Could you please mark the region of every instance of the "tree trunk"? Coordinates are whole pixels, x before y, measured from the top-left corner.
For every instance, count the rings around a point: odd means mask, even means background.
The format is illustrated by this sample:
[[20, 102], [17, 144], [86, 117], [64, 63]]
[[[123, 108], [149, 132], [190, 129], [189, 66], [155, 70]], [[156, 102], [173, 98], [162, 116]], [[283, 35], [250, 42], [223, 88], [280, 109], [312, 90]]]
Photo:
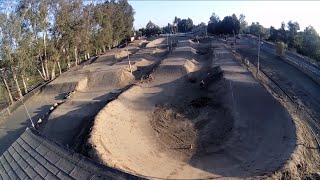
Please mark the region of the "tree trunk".
[[21, 76], [24, 88], [24, 93], [27, 94], [28, 92], [28, 90], [27, 85], [25, 80], [25, 76], [22, 74]]
[[4, 84], [8, 94], [10, 101], [11, 105], [14, 101], [11, 93], [7, 82], [5, 78], [3, 77], [2, 76], [2, 80]]
[[48, 80], [51, 78], [49, 76], [48, 63], [47, 59], [44, 60], [45, 67], [46, 79]]
[[17, 77], [16, 73], [13, 71], [13, 68], [11, 68], [12, 73], [13, 77], [16, 87], [17, 93], [18, 91], [19, 98], [20, 98], [24, 97], [22, 95], [21, 89], [20, 89]]
[[62, 73], [61, 70], [62, 72], [61, 68], [60, 63], [58, 60], [57, 63], [59, 71], [59, 75], [63, 74]]
[[103, 53], [106, 53], [106, 48], [107, 47], [103, 46]]
[[48, 80], [47, 76], [43, 62], [41, 60], [41, 63], [42, 75], [41, 75], [45, 81]]
[[44, 77], [39, 69], [36, 70], [40, 73], [39, 74], [44, 81], [46, 81], [45, 77]]
[[48, 63], [46, 49], [47, 51], [46, 46], [46, 32], [47, 31], [43, 30], [43, 36], [44, 50], [44, 58], [45, 70], [46, 74], [46, 78], [48, 81], [50, 77], [49, 76]]
[[95, 48], [96, 56], [98, 55], [98, 50], [96, 49]]
[[87, 55], [88, 59], [90, 59], [90, 55], [88, 51]]
[[77, 47], [75, 47], [74, 50], [75, 61], [75, 65], [78, 65], [78, 60]]
[[56, 75], [55, 74], [56, 64], [56, 60], [53, 65], [53, 67], [51, 73], [51, 80], [55, 79]]
[[69, 70], [71, 68], [70, 59], [69, 51], [67, 51], [67, 66]]
[[40, 54], [40, 51], [38, 55], [39, 57], [39, 59], [41, 63], [41, 67], [42, 73], [38, 70], [41, 76], [45, 81], [48, 80], [45, 68], [43, 62], [43, 60]]

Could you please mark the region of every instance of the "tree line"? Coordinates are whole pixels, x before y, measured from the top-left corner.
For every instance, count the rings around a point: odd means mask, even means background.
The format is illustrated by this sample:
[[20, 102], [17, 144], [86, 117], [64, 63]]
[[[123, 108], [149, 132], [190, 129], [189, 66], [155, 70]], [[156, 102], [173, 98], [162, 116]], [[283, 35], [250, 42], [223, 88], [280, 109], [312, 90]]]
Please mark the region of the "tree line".
[[[78, 65], [81, 61], [89, 59], [92, 54], [98, 54], [103, 52], [118, 45], [125, 39], [133, 34], [134, 11], [130, 4], [125, 0], [113, 0], [101, 2], [96, 1], [74, 0], [30, 0], [8, 1], [1, 1], [0, 8], [0, 64], [2, 85], [7, 93], [10, 103], [12, 103], [16, 97], [21, 98], [23, 94], [28, 93], [28, 87], [34, 79], [40, 78], [44, 81], [52, 80], [59, 74], [68, 69], [73, 65]], [[8, 85], [13, 84], [14, 89]]]
[[303, 31], [300, 31], [300, 27], [298, 22], [289, 21], [286, 25], [283, 21], [281, 24], [281, 27], [277, 29], [272, 26], [268, 28], [263, 27], [259, 22], [254, 22], [250, 25], [245, 21], [245, 17], [242, 13], [238, 19], [235, 14], [228, 16], [224, 17], [223, 20], [220, 20], [219, 16], [213, 13], [209, 20], [207, 28], [207, 32], [216, 35], [237, 35], [240, 33], [251, 34], [256, 36], [260, 35], [262, 39], [276, 43], [278, 43], [283, 47], [287, 47], [296, 52], [314, 59], [320, 64], [320, 37], [316, 30], [311, 26], [306, 27]]
[[171, 25], [169, 22], [168, 25], [163, 27], [161, 27], [157, 25], [151, 21], [148, 22], [145, 28], [142, 28], [137, 31], [137, 34], [144, 36], [150, 37], [151, 36], [163, 34], [169, 34], [182, 33], [191, 32], [193, 27], [194, 27], [193, 20], [189, 18], [185, 19], [180, 19], [182, 18], [175, 17]]

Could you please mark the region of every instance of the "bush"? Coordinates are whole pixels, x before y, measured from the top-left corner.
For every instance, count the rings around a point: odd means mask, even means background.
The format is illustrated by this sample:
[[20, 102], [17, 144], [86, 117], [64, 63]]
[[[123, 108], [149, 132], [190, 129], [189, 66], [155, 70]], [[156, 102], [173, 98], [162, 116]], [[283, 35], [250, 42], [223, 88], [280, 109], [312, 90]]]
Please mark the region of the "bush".
[[277, 42], [276, 43], [276, 53], [279, 57], [283, 57], [284, 53], [288, 46], [284, 42], [280, 41], [279, 41]]

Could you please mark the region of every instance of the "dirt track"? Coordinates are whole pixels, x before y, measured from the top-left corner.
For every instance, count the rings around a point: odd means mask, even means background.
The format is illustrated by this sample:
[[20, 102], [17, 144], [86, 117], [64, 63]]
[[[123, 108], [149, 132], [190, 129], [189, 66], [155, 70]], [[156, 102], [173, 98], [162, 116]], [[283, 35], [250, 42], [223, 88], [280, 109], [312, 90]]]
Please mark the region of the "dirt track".
[[133, 74], [130, 73], [128, 62], [126, 59], [127, 55], [126, 51], [119, 51], [111, 52], [101, 56], [92, 64], [83, 67], [77, 71], [68, 73], [65, 78], [61, 78], [51, 83], [51, 90], [64, 87], [72, 81], [76, 82], [76, 86], [72, 89], [75, 90], [70, 99], [53, 111], [39, 130], [48, 137], [56, 141], [77, 151], [81, 151], [83, 141], [88, 132], [95, 115], [97, 114], [106, 103], [118, 96], [127, 85], [139, 78], [147, 71], [150, 69], [153, 63], [157, 62], [164, 52], [166, 50], [144, 49], [140, 49], [135, 46], [130, 46], [129, 52], [132, 52], [130, 57], [131, 61]]
[[[290, 114], [264, 87], [254, 80], [249, 72], [234, 61], [230, 52], [220, 43], [214, 42], [212, 51], [208, 48], [211, 44], [196, 44], [188, 40], [181, 40], [177, 46], [152, 74], [151, 80], [134, 86], [123, 93], [115, 100], [110, 103], [97, 114], [88, 143], [94, 147], [90, 153], [91, 157], [109, 166], [152, 178], [185, 178], [189, 179], [210, 178], [236, 178], [259, 177], [272, 174], [285, 167], [296, 152], [297, 137], [301, 132], [300, 123], [298, 129]], [[224, 74], [221, 78], [219, 71], [215, 66], [219, 66]], [[204, 88], [199, 87], [200, 80], [204, 80]], [[311, 138], [307, 134], [304, 138]], [[299, 158], [304, 159], [303, 155]]]

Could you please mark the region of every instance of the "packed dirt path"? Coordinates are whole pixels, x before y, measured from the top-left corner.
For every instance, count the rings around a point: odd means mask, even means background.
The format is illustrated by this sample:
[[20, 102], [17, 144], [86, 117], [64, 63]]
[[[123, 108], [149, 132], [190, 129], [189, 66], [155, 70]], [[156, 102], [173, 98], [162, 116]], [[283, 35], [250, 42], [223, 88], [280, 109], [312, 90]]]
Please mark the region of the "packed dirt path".
[[[312, 124], [320, 130], [320, 98], [319, 94], [320, 90], [320, 85], [313, 80], [307, 75], [298, 69], [284, 61], [280, 58], [276, 56], [274, 49], [273, 49], [268, 46], [262, 45], [260, 55], [260, 69], [266, 74], [274, 81], [296, 102], [303, 105], [306, 110], [313, 118], [315, 122]], [[237, 41], [236, 50], [238, 52], [244, 57], [249, 58], [250, 61], [256, 65], [257, 63], [257, 47], [254, 40], [248, 37], [243, 37]], [[316, 132], [319, 134], [318, 136], [320, 139], [320, 132]]]
[[[133, 82], [140, 79], [140, 77], [151, 69], [154, 63], [158, 62], [165, 53], [166, 49], [147, 48], [139, 48], [135, 46], [131, 48], [131, 53], [130, 57], [132, 74], [130, 73], [130, 69], [126, 54], [125, 52], [121, 52], [115, 55], [111, 53], [108, 53], [99, 57], [94, 63], [84, 67], [76, 72], [69, 74], [69, 77], [76, 79], [78, 85], [68, 100], [53, 111], [39, 130], [48, 137], [65, 146], [77, 151], [81, 151], [82, 145], [88, 133], [95, 115], [110, 101], [115, 98]], [[71, 81], [68, 77], [65, 81]], [[118, 58], [114, 58], [117, 56], [121, 56]], [[131, 46], [129, 43], [129, 49]]]
[[88, 143], [93, 149], [89, 152], [90, 157], [107, 165], [113, 167], [149, 178], [180, 179], [235, 178], [259, 177], [276, 171], [285, 165], [296, 147], [296, 128], [291, 116], [287, 111], [265, 88], [252, 78], [249, 72], [234, 61], [231, 53], [221, 43], [213, 42], [213, 51], [210, 44], [196, 44], [186, 38], [178, 42], [177, 46], [152, 74], [150, 80], [136, 85], [124, 92], [115, 100], [109, 103], [96, 115]]

